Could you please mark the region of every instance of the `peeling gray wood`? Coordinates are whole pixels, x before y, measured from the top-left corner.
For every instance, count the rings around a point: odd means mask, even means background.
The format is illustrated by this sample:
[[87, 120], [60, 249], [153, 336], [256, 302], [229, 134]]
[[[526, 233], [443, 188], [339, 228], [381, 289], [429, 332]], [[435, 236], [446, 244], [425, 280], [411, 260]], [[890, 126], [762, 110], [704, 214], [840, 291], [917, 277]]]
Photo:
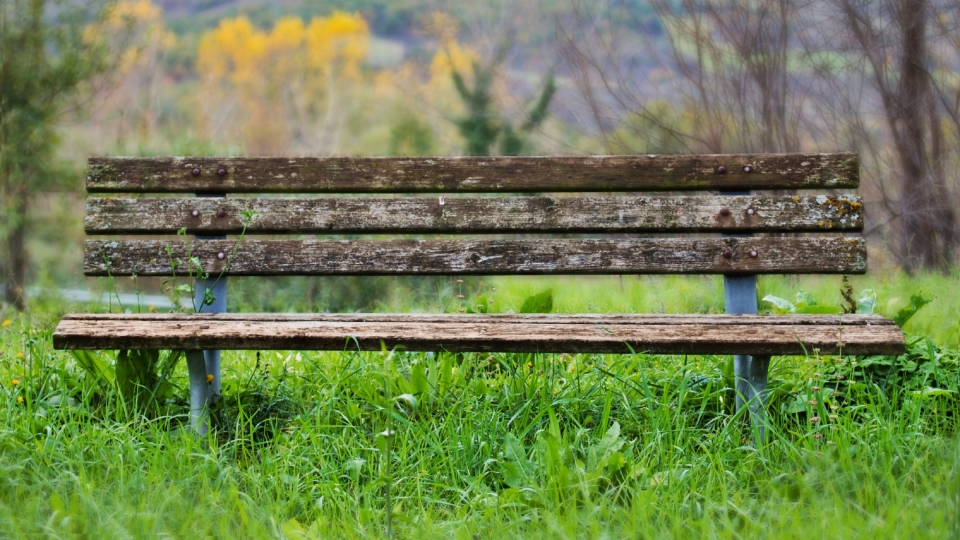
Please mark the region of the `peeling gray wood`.
[[89, 198], [84, 229], [90, 234], [155, 234], [174, 233], [185, 227], [188, 234], [239, 234], [247, 221], [243, 212], [255, 212], [247, 227], [247, 234], [307, 233], [314, 234], [574, 232], [730, 232], [857, 231], [863, 229], [863, 206], [860, 198], [852, 195], [830, 196], [741, 197], [735, 196], [660, 196], [583, 197], [519, 197], [259, 198], [224, 199], [198, 198]]
[[186, 157], [143, 158], [125, 157], [92, 157], [88, 162], [86, 186], [89, 193], [120, 192], [220, 192], [350, 193], [417, 192], [491, 192], [648, 191], [855, 188], [859, 183], [859, 164], [857, 153], [814, 154], [655, 155], [647, 156], [548, 157], [360, 158], [208, 158]]
[[737, 315], [715, 314], [516, 314], [512, 313], [494, 314], [402, 313], [209, 313], [134, 313], [128, 314], [93, 313], [89, 314], [69, 314], [64, 316], [64, 320], [100, 321], [231, 321], [288, 322], [292, 321], [345, 322], [435, 322], [439, 323], [463, 320], [488, 323], [606, 324], [676, 325], [681, 324], [740, 325], [744, 324], [777, 325], [875, 326], [880, 325], [896, 325], [891, 319], [876, 314], [801, 314], [777, 315], [771, 314]]
[[786, 324], [769, 324], [761, 318], [729, 316], [743, 322], [711, 323], [720, 316], [703, 316], [701, 322], [678, 324], [645, 324], [643, 315], [626, 321], [623, 316], [584, 322], [557, 323], [555, 316], [532, 317], [521, 320], [492, 320], [488, 317], [463, 315], [434, 316], [430, 321], [394, 316], [393, 320], [345, 320], [291, 317], [269, 320], [216, 316], [155, 317], [63, 318], [53, 335], [54, 347], [61, 349], [231, 349], [254, 350], [380, 350], [381, 345], [417, 350], [533, 352], [628, 353], [632, 351], [667, 354], [812, 354], [815, 349], [821, 354], [901, 354], [904, 349], [903, 334], [896, 325]]
[[204, 272], [231, 276], [278, 275], [407, 275], [602, 274], [760, 274], [779, 273], [856, 274], [866, 272], [867, 255], [863, 238], [801, 237], [795, 238], [618, 239], [462, 240], [242, 240], [236, 258], [226, 267], [236, 243], [232, 241], [134, 240], [86, 241], [83, 273], [92, 276], [101, 276], [109, 274], [151, 276], [172, 275], [171, 262], [177, 260], [179, 275], [186, 275], [190, 256], [199, 258]]

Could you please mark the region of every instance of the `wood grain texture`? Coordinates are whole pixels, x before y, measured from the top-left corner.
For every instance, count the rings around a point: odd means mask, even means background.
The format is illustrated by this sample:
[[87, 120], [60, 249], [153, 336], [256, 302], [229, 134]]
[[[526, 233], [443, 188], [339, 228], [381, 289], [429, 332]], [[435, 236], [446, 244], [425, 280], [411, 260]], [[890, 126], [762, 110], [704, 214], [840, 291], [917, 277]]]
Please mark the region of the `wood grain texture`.
[[746, 196], [501, 197], [285, 198], [141, 198], [89, 198], [84, 228], [88, 234], [155, 234], [174, 233], [184, 227], [189, 234], [238, 234], [244, 229], [244, 212], [255, 212], [247, 225], [247, 234], [305, 233], [310, 234], [450, 233], [663, 232], [730, 232], [857, 231], [863, 229], [863, 205], [858, 196], [834, 195], [773, 197]]
[[791, 316], [753, 317], [715, 315], [689, 316], [665, 324], [663, 316], [592, 316], [574, 316], [568, 321], [557, 315], [527, 316], [519, 318], [461, 315], [352, 317], [306, 316], [277, 317], [205, 315], [179, 316], [111, 316], [64, 317], [53, 334], [54, 346], [59, 349], [121, 349], [380, 350], [382, 343], [389, 348], [402, 347], [408, 350], [461, 351], [619, 353], [642, 352], [668, 354], [812, 354], [815, 348], [821, 354], [903, 354], [905, 341], [899, 328], [891, 324], [849, 323], [838, 315], [822, 324], [789, 324]]
[[859, 185], [859, 161], [856, 153], [823, 154], [652, 155], [648, 156], [543, 157], [368, 158], [208, 158], [186, 157], [143, 158], [123, 157], [93, 157], [88, 160], [86, 186], [89, 193], [120, 192], [210, 192], [227, 193], [250, 192], [313, 193], [517, 192], [739, 190], [775, 189], [854, 188]]
[[712, 314], [564, 314], [527, 314], [505, 313], [463, 315], [446, 313], [218, 313], [214, 314], [202, 313], [127, 313], [121, 314], [99, 313], [65, 315], [63, 319], [92, 321], [103, 320], [148, 321], [193, 321], [197, 320], [286, 322], [294, 321], [345, 322], [448, 322], [465, 317], [474, 322], [509, 323], [543, 322], [553, 324], [593, 324], [606, 323], [660, 325], [699, 324], [722, 325], [726, 324], [799, 325], [825, 325], [858, 326], [896, 325], [893, 320], [876, 314], [800, 314], [782, 315], [764, 314], [742, 315]]
[[758, 274], [782, 273], [853, 274], [866, 272], [867, 256], [864, 239], [856, 237], [799, 237], [795, 238], [714, 238], [482, 240], [245, 240], [240, 243], [237, 256], [227, 265], [236, 242], [216, 240], [186, 242], [182, 240], [157, 241], [153, 240], [86, 241], [84, 273], [91, 276], [101, 276], [109, 274], [151, 276], [171, 275], [171, 261], [179, 261], [178, 273], [186, 276], [190, 256], [199, 258], [203, 269], [212, 275], [245, 276], [270, 275], [452, 275], [569, 274]]

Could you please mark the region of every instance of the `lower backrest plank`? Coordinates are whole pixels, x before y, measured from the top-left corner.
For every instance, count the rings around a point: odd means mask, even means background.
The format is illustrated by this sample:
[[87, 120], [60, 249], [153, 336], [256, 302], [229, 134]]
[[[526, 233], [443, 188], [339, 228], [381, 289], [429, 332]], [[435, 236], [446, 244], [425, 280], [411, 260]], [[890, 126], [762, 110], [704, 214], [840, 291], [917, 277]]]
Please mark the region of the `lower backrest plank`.
[[601, 274], [856, 274], [866, 272], [867, 255], [863, 238], [817, 237], [793, 238], [699, 238], [601, 239], [475, 240], [273, 240], [245, 239], [239, 242], [210, 240], [199, 242], [141, 240], [87, 241], [85, 248], [84, 273], [91, 276], [119, 275], [161, 276], [196, 274], [190, 259], [198, 260], [203, 271], [215, 275], [242, 276], [289, 275], [424, 275]]

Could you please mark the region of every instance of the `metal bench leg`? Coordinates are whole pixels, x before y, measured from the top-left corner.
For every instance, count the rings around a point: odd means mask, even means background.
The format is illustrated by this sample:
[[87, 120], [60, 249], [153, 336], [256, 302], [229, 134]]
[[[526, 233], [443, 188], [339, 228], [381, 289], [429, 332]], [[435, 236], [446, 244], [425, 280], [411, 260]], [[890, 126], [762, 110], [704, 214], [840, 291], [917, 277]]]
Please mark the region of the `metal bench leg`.
[[[209, 410], [219, 398], [221, 389], [220, 378], [220, 369], [221, 351], [217, 350], [187, 351], [188, 370], [190, 382], [191, 410], [191, 424], [195, 432], [202, 435], [207, 432], [209, 421]], [[202, 305], [201, 313], [219, 313], [226, 312], [226, 278], [222, 278], [214, 285], [215, 279], [207, 280], [195, 280], [195, 300], [197, 307]], [[208, 306], [202, 306], [204, 292], [207, 287], [211, 288], [215, 299], [213, 304]], [[213, 379], [208, 383], [207, 375], [212, 375]]]
[[[767, 384], [767, 375], [770, 357], [766, 356], [734, 355], [734, 367], [736, 398], [736, 408], [738, 412], [746, 405], [748, 409], [746, 414], [757, 434], [758, 442], [762, 444], [765, 440], [767, 420], [765, 408], [765, 392]], [[747, 276], [724, 276], [725, 305], [727, 314], [758, 314], [756, 275]]]
[[186, 356], [190, 383], [190, 410], [191, 428], [200, 435], [206, 434], [208, 430], [209, 408], [211, 404], [212, 393], [211, 386], [206, 382], [207, 370], [204, 351], [193, 350], [186, 352]]
[[768, 424], [768, 419], [766, 410], [767, 384], [767, 378], [770, 360], [770, 355], [757, 355], [751, 357], [745, 379], [745, 391], [743, 395], [747, 398], [749, 408], [748, 413], [751, 424], [759, 443], [764, 443]]
[[[207, 280], [197, 280], [195, 284], [195, 300], [197, 307], [202, 305], [205, 289], [210, 288], [214, 297], [214, 302], [210, 305], [201, 307], [201, 313], [225, 313], [227, 309], [226, 293], [227, 277], [221, 277], [218, 282], [215, 278]], [[220, 396], [220, 368], [221, 350], [206, 350], [204, 352], [207, 374], [211, 374], [214, 378], [210, 385], [215, 395]]]
[[[187, 352], [191, 399], [191, 425], [196, 433], [206, 434], [209, 424], [209, 411], [219, 398], [221, 391], [221, 351], [217, 350]], [[196, 280], [194, 286], [194, 302], [201, 313], [223, 313], [227, 311], [227, 303], [226, 276], [217, 280], [215, 275], [207, 280]], [[211, 288], [214, 299], [212, 305], [203, 305], [206, 288]], [[219, 235], [215, 236], [196, 236], [197, 241], [210, 240], [224, 240], [226, 236]], [[197, 193], [197, 197], [221, 198], [226, 196], [222, 193], [211, 193], [205, 194]], [[207, 375], [213, 375], [212, 381], [207, 382]]]

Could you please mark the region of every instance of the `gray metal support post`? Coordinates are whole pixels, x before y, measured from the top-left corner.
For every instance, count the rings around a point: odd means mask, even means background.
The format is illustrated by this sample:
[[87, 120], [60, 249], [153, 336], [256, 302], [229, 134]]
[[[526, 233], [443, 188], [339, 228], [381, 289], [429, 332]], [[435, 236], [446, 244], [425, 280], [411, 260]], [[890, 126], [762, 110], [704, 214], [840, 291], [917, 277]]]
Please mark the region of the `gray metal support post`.
[[[203, 351], [187, 351], [187, 357], [190, 386], [191, 414], [191, 426], [197, 434], [205, 434], [209, 428], [208, 411], [220, 394], [221, 390], [221, 350], [205, 350]], [[221, 277], [218, 281], [216, 275], [207, 280], [196, 279], [194, 285], [194, 304], [201, 313], [223, 313], [227, 311], [226, 290], [226, 277]], [[226, 236], [218, 235], [216, 236], [195, 236], [197, 241], [226, 239]], [[214, 299], [212, 304], [204, 305], [205, 290], [211, 289]], [[226, 197], [223, 193], [205, 194], [197, 193], [196, 197]], [[207, 382], [207, 375], [213, 375], [212, 381]]]
[[[736, 410], [740, 411], [744, 405], [748, 406], [747, 415], [760, 443], [765, 441], [767, 418], [765, 407], [766, 399], [767, 377], [770, 359], [770, 355], [734, 355], [734, 367], [736, 398]], [[729, 314], [758, 314], [757, 291], [757, 275], [724, 275], [725, 312]], [[724, 234], [723, 237], [749, 237], [753, 234]], [[750, 195], [749, 191], [743, 192], [723, 192], [729, 195]]]

